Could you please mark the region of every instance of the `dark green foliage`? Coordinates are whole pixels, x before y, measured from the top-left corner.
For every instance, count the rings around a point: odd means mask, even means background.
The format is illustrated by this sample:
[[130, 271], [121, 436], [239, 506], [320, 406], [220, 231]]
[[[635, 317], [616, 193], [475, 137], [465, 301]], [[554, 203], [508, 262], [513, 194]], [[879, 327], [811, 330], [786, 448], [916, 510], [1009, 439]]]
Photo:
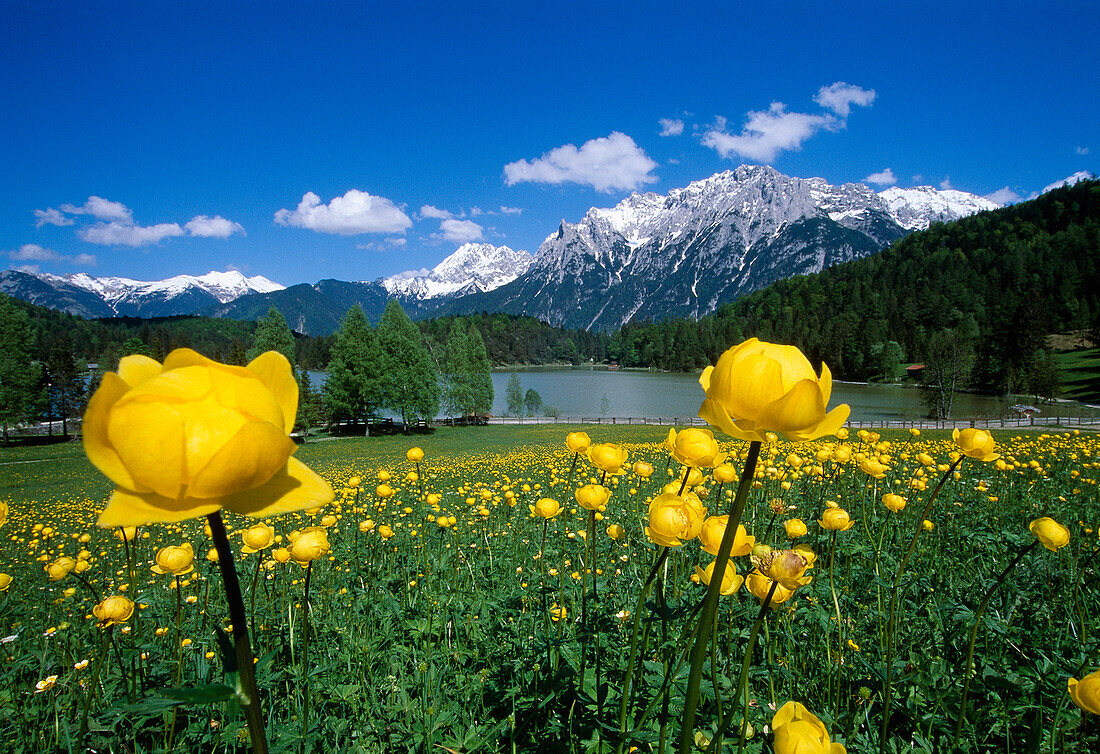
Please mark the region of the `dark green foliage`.
[[328, 376], [324, 388], [324, 403], [333, 421], [358, 421], [373, 416], [383, 403], [384, 397], [383, 379], [384, 361], [378, 340], [361, 307], [355, 305], [347, 313], [335, 337], [335, 342], [332, 348], [332, 359], [327, 366]]
[[505, 394], [507, 409], [507, 414], [513, 416], [519, 416], [523, 410], [524, 404], [524, 395], [518, 373], [513, 370], [508, 381]]
[[263, 353], [273, 350], [283, 354], [293, 366], [296, 358], [294, 338], [282, 314], [273, 305], [266, 315], [257, 320], [253, 345], [246, 353], [246, 360], [251, 361]]
[[40, 366], [32, 361], [34, 335], [30, 319], [22, 308], [15, 306], [7, 296], [0, 295], [0, 424], [6, 437], [8, 430], [15, 425], [29, 418], [33, 414], [37, 388], [41, 371]]
[[529, 388], [524, 395], [524, 404], [526, 407], [528, 416], [534, 416], [538, 414], [542, 408], [543, 402], [539, 393], [532, 388]]
[[440, 398], [439, 391], [438, 370], [428, 351], [418, 328], [412, 322], [396, 300], [391, 299], [387, 304], [377, 328], [377, 335], [383, 358], [382, 381], [383, 404], [402, 418], [403, 423], [418, 419], [433, 419], [439, 411]]

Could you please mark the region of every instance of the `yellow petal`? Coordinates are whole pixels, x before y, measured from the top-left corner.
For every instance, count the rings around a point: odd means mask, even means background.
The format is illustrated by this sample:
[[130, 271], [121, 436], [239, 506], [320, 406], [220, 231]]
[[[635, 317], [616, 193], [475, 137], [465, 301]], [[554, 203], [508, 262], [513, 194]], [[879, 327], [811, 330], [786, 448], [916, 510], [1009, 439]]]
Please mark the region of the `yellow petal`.
[[247, 422], [228, 441], [221, 445], [204, 466], [192, 476], [188, 490], [188, 495], [204, 499], [217, 498], [261, 486], [283, 467], [296, 448], [295, 444], [280, 428], [265, 422]]
[[98, 389], [89, 401], [83, 422], [82, 438], [85, 452], [91, 462], [109, 478], [117, 484], [133, 489], [139, 487], [108, 440], [108, 421], [110, 410], [124, 394], [130, 390], [130, 385], [117, 374], [108, 371], [104, 376]]
[[256, 374], [244, 368], [239, 368], [238, 374], [216, 369], [208, 370], [214, 398], [219, 404], [242, 414], [249, 419], [267, 422], [272, 424], [285, 434], [285, 418], [283, 408], [272, 393]]
[[200, 366], [204, 367], [219, 366], [218, 362], [216, 362], [189, 348], [179, 348], [172, 351], [166, 358], [164, 362], [164, 370], [168, 371], [191, 366]]
[[173, 523], [209, 514], [221, 507], [217, 501], [197, 500], [189, 498], [177, 499], [166, 498], [155, 493], [138, 493], [119, 487], [114, 491], [104, 510], [100, 515], [97, 524], [102, 528], [141, 526], [152, 523]]
[[831, 396], [832, 381], [831, 372], [826, 364], [822, 361], [821, 373], [818, 379], [818, 384], [821, 392], [824, 405], [828, 406]]
[[[732, 416], [738, 419], [750, 419], [758, 422], [762, 410], [770, 403], [782, 397], [786, 392], [782, 370], [780, 363], [762, 354], [752, 354], [744, 358], [730, 370], [725, 380], [718, 380], [718, 399], [722, 401]], [[712, 388], [717, 380], [712, 379]]]
[[296, 416], [299, 390], [290, 364], [282, 354], [274, 351], [269, 351], [262, 354], [248, 364], [247, 368], [258, 376], [274, 397], [282, 409], [284, 420], [283, 430], [287, 433], [292, 431]]
[[789, 390], [797, 383], [803, 380], [812, 380], [816, 382], [817, 378], [807, 358], [797, 347], [788, 345], [765, 344], [764, 354], [780, 363], [782, 370], [784, 389]]
[[701, 406], [698, 415], [709, 424], [716, 427], [726, 434], [739, 439], [749, 441], [762, 439], [757, 433], [740, 429], [729, 415], [722, 404], [715, 400], [707, 398]]
[[212, 392], [210, 370], [192, 366], [163, 372], [155, 378], [144, 382], [130, 391], [126, 397], [127, 401], [140, 402], [161, 401], [180, 402], [201, 400]]
[[159, 375], [162, 371], [162, 365], [151, 358], [140, 354], [136, 354], [121, 358], [118, 367], [118, 374], [130, 387], [135, 387], [146, 381]]
[[186, 468], [184, 450], [184, 417], [175, 405], [162, 402], [143, 403], [131, 401], [128, 395], [115, 405], [109, 416], [107, 430], [110, 445], [115, 449], [123, 463], [141, 488], [153, 490], [165, 497], [176, 498], [179, 494], [185, 479]]
[[700, 375], [699, 382], [702, 387], [705, 391], [709, 390], [711, 374], [714, 370], [714, 366], [707, 366]]
[[280, 470], [265, 484], [247, 491], [228, 496], [222, 500], [224, 507], [235, 512], [257, 517], [277, 515], [327, 504], [334, 499], [334, 493], [330, 485], [322, 478], [295, 458], [289, 457], [285, 468]]
[[760, 414], [759, 424], [776, 432], [803, 431], [816, 427], [824, 418], [825, 412], [821, 393], [816, 380], [801, 380], [786, 394], [764, 407]]

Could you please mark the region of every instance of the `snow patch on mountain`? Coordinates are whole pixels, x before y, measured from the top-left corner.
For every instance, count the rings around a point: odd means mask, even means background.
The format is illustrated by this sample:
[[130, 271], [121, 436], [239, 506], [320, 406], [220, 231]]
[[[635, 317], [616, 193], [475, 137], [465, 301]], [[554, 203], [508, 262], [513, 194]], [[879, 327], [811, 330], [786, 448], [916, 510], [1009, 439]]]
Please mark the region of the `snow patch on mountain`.
[[529, 252], [485, 243], [468, 243], [461, 246], [431, 270], [409, 271], [379, 280], [390, 294], [422, 300], [457, 295], [478, 291], [490, 291], [512, 281], [528, 268], [533, 258]]
[[878, 194], [885, 202], [896, 222], [904, 228], [911, 231], [927, 229], [932, 222], [947, 222], [971, 215], [981, 211], [996, 209], [1003, 206], [988, 199], [962, 191], [937, 189], [930, 186], [921, 186], [907, 189], [895, 187], [888, 188]]
[[180, 275], [157, 281], [142, 281], [121, 277], [94, 277], [85, 273], [69, 274], [60, 276], [43, 273], [37, 275], [41, 280], [63, 282], [96, 294], [114, 309], [121, 302], [133, 302], [145, 299], [169, 300], [190, 292], [200, 290], [212, 296], [220, 303], [226, 303], [248, 293], [266, 293], [284, 289], [282, 285], [262, 276], [247, 277], [238, 271], [230, 270], [222, 272], [212, 271], [200, 276]]

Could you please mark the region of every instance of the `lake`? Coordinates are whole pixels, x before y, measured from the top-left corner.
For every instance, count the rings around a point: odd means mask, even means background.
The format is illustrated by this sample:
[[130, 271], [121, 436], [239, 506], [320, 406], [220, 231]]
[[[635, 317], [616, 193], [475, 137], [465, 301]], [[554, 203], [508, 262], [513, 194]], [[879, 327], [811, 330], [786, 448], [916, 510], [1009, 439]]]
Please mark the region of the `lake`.
[[[705, 396], [695, 374], [585, 368], [556, 368], [540, 367], [518, 370], [523, 392], [533, 388], [542, 398], [544, 405], [557, 407], [564, 417], [694, 417]], [[839, 383], [834, 381], [830, 406], [846, 403], [852, 407], [851, 419], [865, 421], [918, 419], [926, 417], [920, 391], [915, 388], [854, 383]], [[961, 393], [956, 395], [952, 418], [999, 418], [1009, 414], [1008, 407], [1020, 401], [1007, 402], [999, 397]], [[1058, 403], [1042, 406], [1042, 416], [1099, 416], [1100, 412], [1075, 403]], [[509, 370], [492, 372], [495, 396], [492, 414], [500, 416], [506, 413], [505, 389], [511, 374]]]
[[[544, 405], [556, 407], [562, 417], [618, 417], [683, 418], [696, 416], [704, 395], [696, 374], [628, 370], [614, 371], [598, 368], [532, 367], [518, 370], [523, 392], [532, 389], [539, 393]], [[845, 402], [852, 407], [851, 419], [859, 421], [904, 420], [920, 419], [926, 416], [919, 389], [907, 387], [834, 382], [830, 407]], [[953, 419], [998, 418], [1009, 415], [1008, 407], [1023, 400], [1006, 401], [997, 397], [961, 393], [956, 395]], [[1100, 417], [1100, 411], [1073, 402], [1042, 405], [1042, 416]], [[491, 373], [495, 395], [492, 413], [498, 417], [506, 414], [505, 390], [512, 370], [501, 370]], [[323, 384], [325, 374], [311, 371], [310, 376], [315, 390]]]

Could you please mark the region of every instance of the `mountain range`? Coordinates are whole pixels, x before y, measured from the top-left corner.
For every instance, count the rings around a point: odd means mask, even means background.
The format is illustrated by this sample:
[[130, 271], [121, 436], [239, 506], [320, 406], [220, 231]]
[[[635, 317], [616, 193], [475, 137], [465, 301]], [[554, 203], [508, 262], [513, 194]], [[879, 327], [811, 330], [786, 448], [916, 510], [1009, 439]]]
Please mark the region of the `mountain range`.
[[742, 295], [780, 279], [818, 272], [835, 264], [873, 254], [915, 230], [1000, 206], [969, 193], [924, 187], [876, 192], [860, 182], [834, 186], [819, 178], [794, 178], [764, 166], [742, 166], [662, 194], [634, 193], [611, 208], [591, 208], [578, 223], [561, 222], [533, 254], [487, 244], [465, 244], [433, 269], [362, 282], [327, 280], [284, 287], [262, 277], [247, 278], [237, 272], [212, 273], [199, 277], [181, 276], [154, 282], [75, 275], [59, 276], [9, 271], [0, 272], [0, 291], [45, 306], [88, 317], [143, 316], [198, 313], [253, 320], [275, 305], [294, 329], [313, 336], [334, 331], [348, 309], [358, 303], [375, 322], [388, 299], [397, 298], [413, 318], [490, 311], [532, 315], [553, 325], [610, 331], [634, 319], [697, 318]]

